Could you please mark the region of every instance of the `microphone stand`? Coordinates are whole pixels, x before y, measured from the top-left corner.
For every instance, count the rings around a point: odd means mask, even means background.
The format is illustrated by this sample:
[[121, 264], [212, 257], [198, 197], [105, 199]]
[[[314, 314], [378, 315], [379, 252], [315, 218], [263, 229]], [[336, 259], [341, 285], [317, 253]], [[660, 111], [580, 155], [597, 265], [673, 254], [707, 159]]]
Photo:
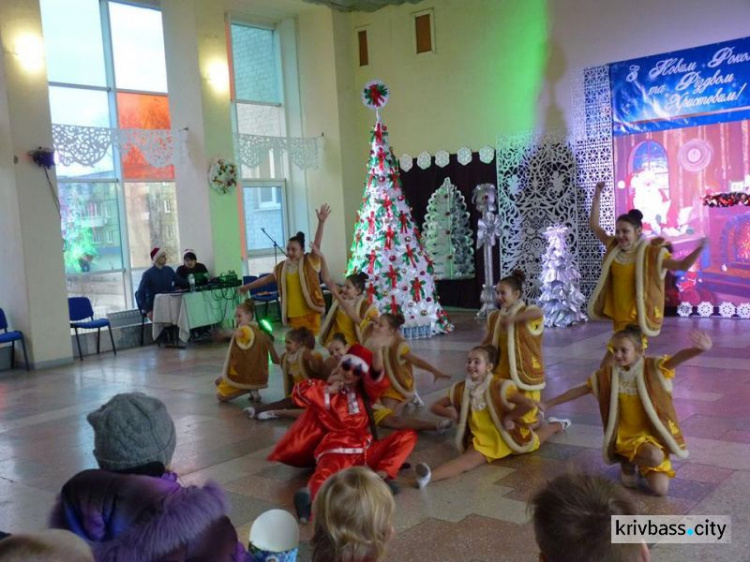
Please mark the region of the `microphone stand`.
[[273, 237], [268, 234], [264, 227], [261, 227], [261, 230], [268, 239], [272, 242], [274, 249], [274, 260], [276, 265], [278, 262], [277, 252], [279, 251], [286, 257], [287, 255], [284, 250], [280, 247]]

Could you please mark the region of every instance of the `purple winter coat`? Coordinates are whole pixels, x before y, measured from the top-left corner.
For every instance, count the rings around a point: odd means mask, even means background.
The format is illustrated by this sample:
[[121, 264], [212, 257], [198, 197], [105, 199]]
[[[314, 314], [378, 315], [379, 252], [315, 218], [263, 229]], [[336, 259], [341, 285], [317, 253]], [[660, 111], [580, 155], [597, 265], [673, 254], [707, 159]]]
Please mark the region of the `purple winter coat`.
[[227, 516], [227, 506], [223, 490], [217, 484], [210, 482], [203, 487], [191, 486], [185, 487], [167, 478], [117, 473], [101, 470], [87, 470], [77, 474], [66, 483], [50, 516], [50, 527], [71, 531], [91, 544], [96, 562], [245, 562], [247, 556], [243, 547], [238, 541], [236, 531]]

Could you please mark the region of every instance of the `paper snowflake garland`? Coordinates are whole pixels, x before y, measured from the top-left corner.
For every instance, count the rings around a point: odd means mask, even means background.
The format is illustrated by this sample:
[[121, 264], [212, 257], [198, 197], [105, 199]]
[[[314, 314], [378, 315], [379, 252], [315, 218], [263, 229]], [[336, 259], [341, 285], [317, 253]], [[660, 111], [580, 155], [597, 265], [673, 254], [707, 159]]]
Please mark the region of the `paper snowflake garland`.
[[712, 303], [704, 301], [698, 305], [697, 310], [701, 317], [707, 318], [712, 315], [714, 311], [714, 307]]
[[413, 165], [413, 158], [409, 154], [405, 153], [400, 157], [399, 162], [400, 168], [406, 172], [412, 169]]
[[419, 168], [425, 170], [431, 166], [431, 155], [425, 151], [418, 155], [417, 160], [417, 164]]
[[745, 319], [750, 319], [750, 303], [742, 303], [737, 306], [737, 313], [740, 318]]
[[481, 147], [479, 151], [479, 157], [480, 161], [486, 164], [491, 163], [494, 158], [495, 153], [494, 148], [488, 145], [484, 145], [486, 146]]
[[365, 85], [361, 94], [363, 104], [370, 109], [376, 110], [385, 106], [388, 101], [390, 94], [388, 87], [381, 80], [373, 80]]
[[458, 149], [457, 155], [457, 159], [460, 164], [465, 166], [472, 161], [472, 152], [470, 148], [464, 146]]
[[438, 167], [443, 168], [448, 165], [449, 161], [449, 154], [446, 150], [441, 150], [436, 152], [434, 156], [435, 160], [435, 163]]
[[690, 303], [686, 302], [681, 302], [677, 308], [677, 314], [681, 317], [687, 317], [691, 315], [693, 311], [693, 307]]
[[722, 302], [719, 307], [719, 312], [722, 317], [726, 318], [730, 318], [734, 316], [736, 312], [736, 308], [735, 305], [729, 302]]

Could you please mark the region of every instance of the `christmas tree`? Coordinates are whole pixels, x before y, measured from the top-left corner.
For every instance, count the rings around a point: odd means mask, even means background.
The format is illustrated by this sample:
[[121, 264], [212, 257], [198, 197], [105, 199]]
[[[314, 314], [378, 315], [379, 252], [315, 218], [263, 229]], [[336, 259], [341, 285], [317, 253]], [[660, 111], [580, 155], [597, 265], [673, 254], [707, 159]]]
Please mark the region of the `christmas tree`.
[[423, 231], [426, 249], [434, 264], [434, 279], [463, 279], [475, 277], [473, 238], [469, 223], [469, 214], [464, 196], [447, 177], [441, 186], [433, 193], [428, 203]]
[[387, 129], [381, 122], [378, 110], [388, 101], [389, 91], [383, 83], [375, 81], [366, 85], [362, 94], [364, 104], [376, 111], [376, 122], [371, 132], [371, 147], [364, 196], [357, 215], [348, 274], [362, 270], [369, 275], [367, 295], [380, 311], [403, 314], [406, 322], [402, 329], [406, 338], [423, 337], [452, 331], [453, 327], [439, 303], [433, 276], [433, 266], [423, 248], [420, 233], [412, 218], [412, 213], [403, 193], [397, 160], [389, 146]]
[[566, 237], [569, 230], [565, 225], [550, 226], [544, 231], [544, 235], [547, 239], [548, 246], [543, 258], [541, 279], [542, 291], [539, 302], [544, 314], [544, 322], [546, 327], [566, 327], [575, 323], [587, 321], [587, 317], [583, 311], [585, 299], [579, 288], [580, 274], [575, 265], [573, 257], [568, 248]]

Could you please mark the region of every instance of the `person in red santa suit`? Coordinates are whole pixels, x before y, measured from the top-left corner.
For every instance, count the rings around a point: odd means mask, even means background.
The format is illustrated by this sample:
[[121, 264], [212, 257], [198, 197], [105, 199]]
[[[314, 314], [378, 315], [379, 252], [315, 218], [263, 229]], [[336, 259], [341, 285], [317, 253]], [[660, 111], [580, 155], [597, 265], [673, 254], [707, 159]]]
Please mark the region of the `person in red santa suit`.
[[[381, 357], [356, 343], [347, 352], [326, 381], [309, 379], [296, 384], [292, 393], [293, 402], [307, 410], [290, 428], [271, 454], [268, 459], [296, 466], [307, 466], [314, 462], [315, 469], [306, 487], [296, 491], [294, 503], [301, 524], [309, 521], [312, 502], [318, 490], [328, 477], [351, 466], [368, 466], [394, 488], [392, 481], [416, 444], [417, 436], [413, 430], [399, 430], [379, 440], [372, 413], [372, 405], [389, 386], [389, 378], [385, 376]], [[388, 342], [374, 342], [384, 345]]]

